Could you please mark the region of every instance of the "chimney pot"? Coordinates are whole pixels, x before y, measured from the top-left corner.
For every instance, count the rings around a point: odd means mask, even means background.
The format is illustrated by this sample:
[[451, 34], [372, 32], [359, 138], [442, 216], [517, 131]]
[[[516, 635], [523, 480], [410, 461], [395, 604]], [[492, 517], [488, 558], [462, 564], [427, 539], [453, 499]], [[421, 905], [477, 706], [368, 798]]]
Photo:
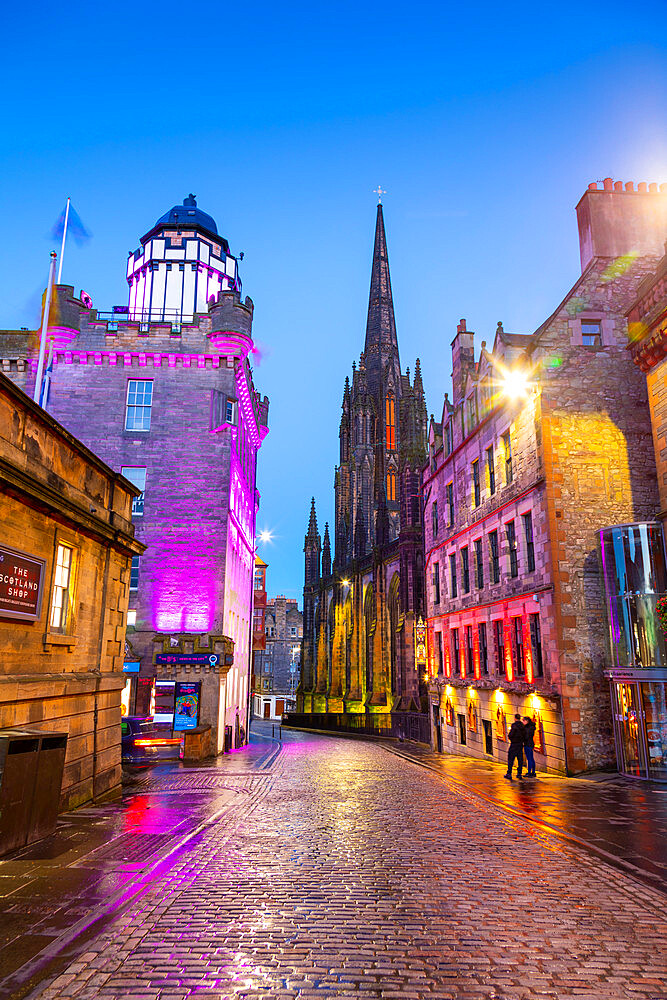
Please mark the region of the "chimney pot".
[[623, 188], [623, 183], [619, 181], [615, 182], [614, 183], [614, 191], [618, 192], [622, 192]]
[[597, 184], [596, 182], [590, 182], [587, 189], [592, 191], [598, 189]]
[[457, 326], [457, 333], [467, 332], [466, 331], [466, 321], [463, 317]]
[[631, 182], [626, 182], [625, 187], [625, 191], [628, 192], [634, 192], [634, 182], [630, 181]]
[[658, 188], [657, 183], [651, 183], [648, 185], [648, 189], [650, 193], [656, 193], [658, 192]]
[[640, 182], [637, 186], [637, 191], [640, 193], [646, 193], [647, 190], [647, 186], [646, 182]]
[[605, 178], [603, 182], [604, 190], [607, 191], [612, 191], [613, 185], [612, 178], [608, 177], [606, 178]]

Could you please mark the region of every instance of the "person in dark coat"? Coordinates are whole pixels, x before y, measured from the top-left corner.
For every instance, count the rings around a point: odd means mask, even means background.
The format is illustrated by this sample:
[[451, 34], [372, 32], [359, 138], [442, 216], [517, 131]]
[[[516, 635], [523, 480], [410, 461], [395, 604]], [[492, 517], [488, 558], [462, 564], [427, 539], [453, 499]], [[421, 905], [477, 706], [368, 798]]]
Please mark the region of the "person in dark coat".
[[527, 768], [526, 777], [536, 777], [535, 761], [534, 754], [534, 741], [536, 726], [534, 720], [529, 717], [524, 717], [523, 721], [525, 733], [525, 738], [524, 751], [526, 756]]
[[508, 753], [508, 760], [507, 773], [503, 776], [508, 780], [512, 781], [512, 770], [515, 759], [517, 763], [517, 779], [522, 780], [523, 760], [523, 751], [525, 743], [525, 730], [519, 714], [515, 714], [515, 720], [510, 729], [508, 735], [509, 746]]

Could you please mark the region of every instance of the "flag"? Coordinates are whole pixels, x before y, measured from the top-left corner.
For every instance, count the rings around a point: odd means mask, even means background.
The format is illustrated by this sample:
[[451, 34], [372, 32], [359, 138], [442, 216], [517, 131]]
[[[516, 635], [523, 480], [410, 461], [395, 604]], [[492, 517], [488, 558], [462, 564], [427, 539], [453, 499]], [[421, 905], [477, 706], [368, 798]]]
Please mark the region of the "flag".
[[[91, 233], [87, 230], [78, 214], [70, 202], [67, 226], [67, 235], [71, 235], [79, 246], [85, 244], [91, 237]], [[65, 208], [61, 213], [50, 234], [53, 239], [62, 239], [64, 228], [67, 209]]]

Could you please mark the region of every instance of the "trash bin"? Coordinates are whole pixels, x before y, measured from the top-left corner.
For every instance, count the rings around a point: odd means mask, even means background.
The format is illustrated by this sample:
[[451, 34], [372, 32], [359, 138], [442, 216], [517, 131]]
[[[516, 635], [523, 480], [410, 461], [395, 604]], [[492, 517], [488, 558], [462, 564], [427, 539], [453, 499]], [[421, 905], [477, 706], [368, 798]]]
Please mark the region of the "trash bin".
[[55, 829], [59, 806], [68, 734], [42, 732], [18, 729], [0, 731], [0, 855], [24, 846], [48, 835]]

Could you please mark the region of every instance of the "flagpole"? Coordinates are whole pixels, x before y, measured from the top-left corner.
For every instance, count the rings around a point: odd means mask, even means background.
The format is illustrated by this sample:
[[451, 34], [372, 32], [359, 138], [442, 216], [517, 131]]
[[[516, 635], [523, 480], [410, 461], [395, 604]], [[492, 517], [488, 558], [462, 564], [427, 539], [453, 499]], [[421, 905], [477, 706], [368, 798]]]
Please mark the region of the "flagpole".
[[54, 279], [57, 255], [55, 251], [51, 251], [51, 256], [49, 274], [46, 292], [45, 304], [42, 322], [38, 360], [38, 364], [33, 397], [34, 402], [39, 403], [41, 396], [42, 378], [43, 374], [47, 332]]
[[63, 231], [59, 266], [57, 284], [61, 284], [61, 279], [66, 238], [71, 197], [67, 198], [65, 217]]

